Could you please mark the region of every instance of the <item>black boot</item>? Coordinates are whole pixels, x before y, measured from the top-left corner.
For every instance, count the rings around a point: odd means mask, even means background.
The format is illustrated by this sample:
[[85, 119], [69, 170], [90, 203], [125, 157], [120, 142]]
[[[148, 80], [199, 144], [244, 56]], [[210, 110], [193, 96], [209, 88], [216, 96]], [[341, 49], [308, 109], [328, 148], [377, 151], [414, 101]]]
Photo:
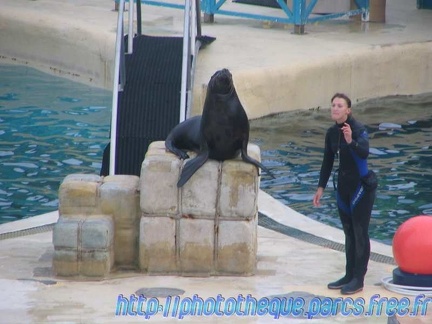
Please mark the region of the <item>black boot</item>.
[[345, 275], [344, 277], [334, 282], [329, 283], [327, 287], [329, 288], [327, 289], [340, 289], [345, 285], [349, 283], [352, 279], [352, 277]]
[[363, 280], [361, 280], [357, 278], [353, 278], [348, 284], [344, 285], [341, 289], [341, 294], [346, 295], [353, 294], [363, 290], [363, 286], [364, 286]]

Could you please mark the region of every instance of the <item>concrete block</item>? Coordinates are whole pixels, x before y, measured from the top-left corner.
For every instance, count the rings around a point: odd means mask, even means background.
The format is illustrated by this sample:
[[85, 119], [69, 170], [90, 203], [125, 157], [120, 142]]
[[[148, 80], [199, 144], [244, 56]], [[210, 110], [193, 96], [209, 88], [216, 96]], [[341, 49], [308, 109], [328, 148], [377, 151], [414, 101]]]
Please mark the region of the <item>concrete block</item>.
[[61, 216], [54, 227], [53, 234], [53, 242], [55, 251], [53, 261], [53, 267], [55, 275], [64, 276], [81, 276], [104, 277], [110, 272], [114, 262], [114, 252], [113, 248], [114, 236], [114, 223], [112, 216], [102, 215], [94, 215], [90, 217], [83, 215], [73, 215], [75, 216], [65, 218]]
[[162, 142], [152, 143], [151, 144], [142, 165], [141, 174], [141, 183], [140, 188], [141, 194], [140, 203], [141, 209], [143, 213], [155, 215], [155, 214], [174, 215], [178, 214], [178, 189], [176, 185], [179, 175], [182, 161], [172, 154], [165, 153], [165, 149], [160, 148]]
[[149, 146], [145, 158], [149, 157], [153, 155], [164, 155], [165, 153], [169, 155], [173, 155], [171, 153], [166, 151], [165, 144], [165, 142], [163, 141], [153, 141]]
[[70, 175], [66, 177], [60, 186], [59, 191], [59, 214], [63, 216], [70, 215], [99, 213], [98, 206], [98, 189], [101, 183], [101, 177], [93, 175], [74, 174], [76, 175]]
[[259, 184], [258, 170], [254, 165], [238, 160], [229, 160], [223, 162], [222, 169], [222, 173], [220, 187], [219, 207], [221, 217], [232, 217], [253, 218], [257, 211], [257, 204]]
[[[258, 161], [261, 162], [261, 157], [260, 150], [259, 146], [253, 143], [248, 143], [247, 152], [248, 150], [248, 155]], [[240, 157], [239, 159], [241, 159]]]
[[88, 277], [95, 277], [102, 278], [108, 276], [114, 264], [114, 260], [113, 249], [104, 251], [99, 250], [89, 251], [82, 251], [81, 255], [80, 270], [80, 275]]
[[135, 228], [121, 228], [117, 227], [115, 228], [114, 247], [115, 262], [117, 266], [124, 268], [136, 268], [138, 264], [138, 260], [139, 256], [138, 252], [139, 250], [139, 224], [137, 221]]
[[66, 176], [63, 181], [64, 182], [76, 181], [81, 182], [102, 182], [102, 177], [98, 175], [94, 174], [82, 174], [76, 173], [78, 174], [71, 174]]
[[216, 214], [216, 207], [218, 192], [220, 166], [220, 162], [213, 160], [209, 160], [201, 167], [195, 173], [181, 189], [181, 214], [197, 217], [208, 217], [213, 218]]
[[122, 176], [112, 176], [106, 177], [104, 182], [100, 188], [100, 199], [101, 209], [104, 214], [110, 214], [115, 215], [116, 222], [124, 222], [128, 223], [135, 222], [140, 215], [139, 206], [139, 177], [135, 176]]
[[177, 272], [176, 249], [176, 220], [169, 217], [157, 217], [145, 216], [141, 218], [140, 224], [139, 247], [139, 264], [141, 271], [149, 273], [163, 273], [168, 274]]
[[53, 259], [53, 273], [58, 276], [70, 277], [71, 276], [78, 276], [79, 272], [78, 251], [76, 250], [59, 249], [55, 249]]
[[113, 215], [115, 227], [114, 237], [114, 248], [115, 262], [118, 266], [130, 268], [136, 267], [138, 256], [138, 247], [139, 221], [141, 214], [139, 203], [140, 198], [139, 193], [139, 177], [130, 175], [115, 175], [105, 177], [104, 182], [100, 188], [100, 199], [101, 209], [103, 213]]
[[179, 252], [180, 270], [183, 275], [211, 275], [214, 269], [214, 236], [215, 234], [214, 221], [205, 219], [181, 219], [179, 222]]
[[81, 248], [83, 251], [102, 250], [108, 250], [113, 248], [114, 236], [114, 224], [113, 220], [111, 216], [102, 216], [95, 216], [88, 218], [82, 223], [81, 232]]
[[54, 226], [53, 231], [53, 244], [56, 249], [69, 249], [77, 251], [80, 246], [79, 235], [80, 229], [85, 218], [67, 218], [60, 216], [57, 222]]
[[106, 214], [115, 215], [115, 219], [116, 223], [124, 223], [131, 224], [137, 222], [140, 216], [139, 205], [139, 194], [138, 190], [139, 178], [135, 176], [130, 176], [130, 181], [126, 182], [122, 182], [112, 181], [113, 175], [109, 181], [103, 183], [100, 187], [100, 204], [102, 213]]
[[222, 274], [251, 275], [255, 274], [257, 261], [256, 257], [257, 237], [257, 224], [254, 218], [253, 220], [237, 221], [220, 221], [218, 233], [217, 260], [217, 273]]

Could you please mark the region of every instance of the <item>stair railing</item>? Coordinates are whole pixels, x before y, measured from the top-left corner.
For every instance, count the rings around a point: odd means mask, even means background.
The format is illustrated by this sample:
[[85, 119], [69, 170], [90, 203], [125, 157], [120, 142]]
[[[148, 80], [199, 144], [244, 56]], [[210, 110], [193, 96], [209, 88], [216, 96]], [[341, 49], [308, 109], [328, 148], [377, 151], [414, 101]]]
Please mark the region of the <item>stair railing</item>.
[[[201, 36], [201, 30], [199, 0], [186, 0], [184, 8], [183, 54], [182, 61], [182, 74], [180, 104], [180, 122], [186, 119], [190, 114], [192, 99], [192, 89], [194, 76], [195, 60], [200, 44], [197, 40], [197, 36]], [[116, 163], [117, 133], [118, 97], [118, 93], [123, 90], [126, 83], [125, 53], [124, 44], [125, 33], [124, 30], [124, 16], [125, 0], [116, 0], [118, 3], [118, 14], [115, 53], [113, 82], [112, 111], [110, 138], [110, 161], [109, 174], [114, 176]], [[129, 0], [128, 35], [128, 47], [127, 54], [133, 54], [134, 22], [134, 7], [133, 2], [136, 2], [137, 10], [137, 34], [141, 36], [141, 4], [142, 0]]]
[[182, 78], [181, 87], [180, 110], [180, 122], [181, 122], [188, 118], [191, 110], [192, 92], [196, 54], [198, 50], [196, 46], [196, 39], [198, 32], [199, 20], [199, 16], [197, 16], [197, 1], [193, 0], [185, 0], [184, 17], [183, 47], [182, 64]]

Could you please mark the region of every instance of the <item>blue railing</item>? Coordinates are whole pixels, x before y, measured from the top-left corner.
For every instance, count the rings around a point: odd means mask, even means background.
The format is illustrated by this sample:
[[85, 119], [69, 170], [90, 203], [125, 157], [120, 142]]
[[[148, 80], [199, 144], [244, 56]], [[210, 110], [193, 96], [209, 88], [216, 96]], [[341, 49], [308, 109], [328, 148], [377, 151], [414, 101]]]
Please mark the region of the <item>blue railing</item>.
[[[222, 7], [226, 2], [226, 0], [201, 0], [201, 10], [204, 14], [204, 22], [213, 22], [215, 14], [233, 16], [258, 20], [262, 20], [288, 24], [294, 24], [294, 33], [304, 33], [304, 26], [309, 23], [339, 18], [345, 16], [362, 15], [362, 21], [369, 21], [369, 0], [353, 0], [357, 8], [350, 10], [341, 12], [317, 15], [313, 14], [314, 9], [319, 0], [292, 0], [291, 8], [282, 0], [275, 0], [285, 16], [284, 17], [249, 13], [244, 11], [223, 10]], [[184, 9], [184, 5], [174, 3], [155, 0], [142, 0], [143, 4], [175, 8], [180, 9]]]

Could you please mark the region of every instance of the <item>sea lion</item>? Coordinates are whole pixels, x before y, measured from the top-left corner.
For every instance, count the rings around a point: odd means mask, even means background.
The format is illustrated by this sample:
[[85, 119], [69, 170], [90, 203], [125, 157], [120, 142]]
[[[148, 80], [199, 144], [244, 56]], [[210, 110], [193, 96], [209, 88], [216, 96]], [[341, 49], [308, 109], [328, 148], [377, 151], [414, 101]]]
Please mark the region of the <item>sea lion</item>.
[[195, 116], [184, 121], [174, 127], [168, 135], [165, 141], [165, 146], [167, 150], [177, 155], [182, 160], [190, 158], [186, 151], [193, 151], [198, 153], [200, 149], [200, 139], [201, 135], [200, 130], [201, 120], [201, 116]]
[[249, 139], [249, 120], [236, 92], [233, 82], [232, 75], [228, 69], [223, 69], [216, 72], [210, 79], [208, 86], [202, 115], [194, 117], [176, 126], [168, 136], [165, 144], [167, 149], [183, 159], [188, 157], [187, 153], [181, 150], [187, 149], [195, 151], [198, 155], [186, 163], [183, 169], [179, 180], [177, 186], [182, 187], [190, 178], [209, 158], [215, 160], [222, 161], [235, 158], [241, 153], [242, 160], [264, 170], [274, 178], [271, 172], [256, 160], [248, 156], [247, 151], [247, 147]]

